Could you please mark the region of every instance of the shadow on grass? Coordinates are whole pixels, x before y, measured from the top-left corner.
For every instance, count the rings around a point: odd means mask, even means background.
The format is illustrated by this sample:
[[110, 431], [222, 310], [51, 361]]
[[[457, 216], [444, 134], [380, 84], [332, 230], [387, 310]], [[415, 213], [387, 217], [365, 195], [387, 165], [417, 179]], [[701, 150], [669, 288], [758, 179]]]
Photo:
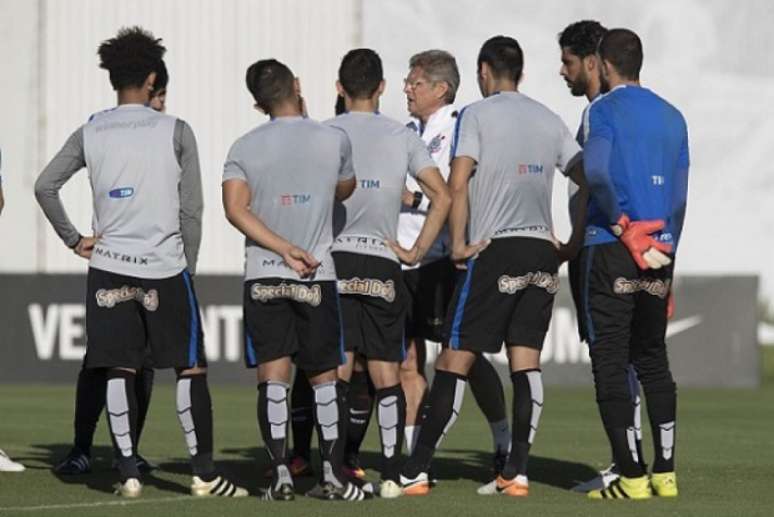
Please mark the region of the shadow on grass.
[[[93, 490], [112, 494], [114, 490], [113, 485], [119, 481], [118, 472], [112, 468], [113, 457], [113, 451], [112, 447], [102, 446], [92, 447], [91, 454], [91, 473], [79, 475], [63, 475], [53, 472], [53, 468], [63, 460], [71, 449], [72, 445], [68, 443], [55, 443], [53, 444], [33, 444], [36, 452], [23, 459], [44, 463], [43, 467], [29, 467], [35, 469], [47, 469], [52, 471], [53, 476], [65, 484], [74, 485], [83, 485]], [[142, 474], [142, 481], [144, 485], [154, 487], [160, 490], [184, 494], [189, 494], [189, 487], [157, 477], [154, 473], [159, 471]], [[186, 472], [190, 474], [190, 467]]]
[[[491, 453], [482, 451], [455, 449], [443, 449], [434, 459], [432, 464], [433, 476], [440, 480], [468, 479], [483, 483], [493, 480], [493, 465]], [[529, 461], [529, 478], [531, 482], [541, 483], [561, 489], [570, 490], [579, 483], [590, 480], [598, 475], [598, 471], [586, 464], [571, 461], [532, 455]], [[252, 448], [224, 449], [224, 453], [240, 456], [250, 461], [217, 461], [218, 467], [229, 468], [241, 481], [251, 483], [251, 486], [266, 486], [267, 480], [263, 475], [269, 467], [268, 457], [263, 447], [250, 447]], [[361, 451], [360, 456], [360, 464], [363, 468], [379, 471], [381, 467], [381, 454], [374, 451]], [[315, 474], [320, 472], [319, 454], [313, 449], [312, 454], [312, 463]], [[305, 488], [307, 479], [310, 488], [316, 481], [315, 477], [307, 477], [296, 481], [300, 488]], [[165, 464], [161, 466], [166, 470], [170, 467], [187, 468], [184, 464]]]
[[[467, 479], [482, 483], [490, 481], [493, 477], [491, 453], [476, 450], [442, 449], [432, 462], [433, 476], [441, 481], [446, 480]], [[270, 465], [268, 457], [263, 447], [225, 449], [220, 452], [233, 457], [226, 459], [215, 457], [215, 462], [219, 472], [235, 482], [252, 490], [268, 485], [268, 479], [265, 475]], [[531, 456], [529, 462], [529, 481], [568, 490], [577, 484], [595, 477], [598, 471], [586, 464], [539, 456]], [[97, 491], [109, 493], [113, 491], [113, 486], [118, 480], [118, 473], [112, 469], [113, 451], [111, 447], [100, 446], [92, 448], [92, 473], [75, 476], [53, 475], [66, 484], [80, 484]], [[168, 472], [173, 474], [190, 475], [191, 469], [188, 459], [180, 459], [161, 463], [158, 470], [142, 476], [143, 483], [164, 491], [188, 494], [188, 487], [156, 476], [153, 472]], [[35, 469], [51, 469], [63, 459], [71, 448], [71, 444], [35, 444], [36, 453], [19, 459], [43, 463], [42, 467], [29, 467]], [[319, 454], [313, 449], [312, 454], [313, 476], [296, 479], [297, 490], [304, 492], [312, 488], [317, 480], [316, 474], [320, 472]], [[363, 451], [360, 455], [360, 463], [363, 468], [379, 471], [381, 463], [381, 454], [374, 451]], [[375, 480], [375, 475], [369, 475], [370, 479]]]

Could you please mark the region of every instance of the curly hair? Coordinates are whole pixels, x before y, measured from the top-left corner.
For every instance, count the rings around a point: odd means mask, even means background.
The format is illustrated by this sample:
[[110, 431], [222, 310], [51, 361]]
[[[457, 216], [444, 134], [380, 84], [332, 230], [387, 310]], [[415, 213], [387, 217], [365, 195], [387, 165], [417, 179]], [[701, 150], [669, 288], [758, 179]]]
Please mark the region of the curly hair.
[[597, 21], [591, 20], [582, 20], [574, 23], [565, 28], [558, 37], [560, 47], [569, 49], [571, 53], [581, 58], [595, 54], [602, 37], [607, 33], [607, 29]]
[[115, 37], [102, 42], [97, 51], [100, 58], [100, 67], [108, 71], [111, 84], [116, 91], [128, 88], [142, 86], [150, 73], [157, 72], [166, 49], [161, 43], [162, 39], [154, 37], [152, 33], [138, 26], [121, 28]]

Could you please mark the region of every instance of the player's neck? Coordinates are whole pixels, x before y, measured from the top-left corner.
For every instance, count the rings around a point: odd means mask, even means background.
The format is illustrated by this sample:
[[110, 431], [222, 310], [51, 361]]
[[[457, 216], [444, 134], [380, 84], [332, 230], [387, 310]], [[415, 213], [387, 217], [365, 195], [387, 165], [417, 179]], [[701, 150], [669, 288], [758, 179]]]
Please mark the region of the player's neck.
[[640, 82], [639, 79], [631, 79], [622, 77], [616, 74], [611, 74], [608, 80], [609, 86], [611, 90], [619, 86], [640, 86]]
[[299, 117], [303, 115], [300, 109], [298, 100], [289, 100], [279, 104], [271, 110], [271, 118], [290, 117]]
[[150, 100], [148, 92], [142, 88], [128, 88], [117, 91], [117, 105], [132, 104], [141, 104], [143, 105], [148, 104]]
[[594, 84], [589, 84], [589, 85], [585, 93], [586, 97], [589, 102], [593, 101], [600, 93], [601, 89], [600, 83], [598, 81]]
[[514, 81], [506, 79], [497, 79], [491, 83], [491, 87], [489, 88], [490, 96], [496, 93], [507, 92], [518, 92], [518, 83]]
[[373, 99], [353, 99], [349, 98], [347, 104], [347, 111], [352, 112], [359, 112], [374, 113], [378, 111], [378, 101], [374, 101]]

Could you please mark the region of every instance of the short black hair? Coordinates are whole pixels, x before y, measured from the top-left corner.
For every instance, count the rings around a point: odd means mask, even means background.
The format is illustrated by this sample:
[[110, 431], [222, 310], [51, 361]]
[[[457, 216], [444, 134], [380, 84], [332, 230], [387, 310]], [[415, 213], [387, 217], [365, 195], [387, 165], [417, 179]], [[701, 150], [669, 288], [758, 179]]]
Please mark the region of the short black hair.
[[518, 42], [513, 38], [500, 35], [491, 38], [484, 43], [479, 52], [477, 63], [479, 71], [483, 63], [487, 63], [496, 79], [510, 79], [517, 83], [520, 79], [522, 74], [524, 63], [524, 58], [522, 50]]
[[628, 29], [616, 28], [618, 29], [612, 29], [605, 34], [599, 44], [598, 53], [602, 59], [612, 64], [621, 77], [632, 80], [637, 80], [643, 63], [643, 50], [642, 43], [637, 34]]
[[167, 68], [164, 61], [160, 60], [156, 70], [156, 79], [154, 83], [154, 94], [156, 94], [162, 90], [166, 89], [169, 81], [169, 77]]
[[597, 21], [593, 20], [582, 20], [569, 25], [558, 35], [559, 44], [561, 48], [568, 48], [571, 53], [581, 58], [593, 55], [597, 52], [598, 45], [602, 38], [608, 30]]
[[266, 59], [257, 61], [248, 67], [246, 74], [246, 84], [257, 105], [267, 113], [281, 102], [292, 96], [294, 92], [294, 76], [291, 70], [284, 64], [274, 59]]
[[108, 70], [111, 84], [116, 91], [133, 87], [141, 87], [150, 73], [157, 71], [166, 49], [161, 43], [161, 39], [156, 37], [150, 32], [138, 26], [121, 28], [115, 37], [102, 42], [98, 49], [101, 68]]
[[337, 95], [336, 101], [334, 109], [337, 116], [346, 112], [346, 106], [344, 97], [340, 95]]
[[350, 50], [342, 60], [338, 74], [340, 83], [347, 94], [354, 99], [366, 99], [371, 97], [377, 90], [383, 78], [383, 71], [381, 58], [374, 50], [365, 48]]

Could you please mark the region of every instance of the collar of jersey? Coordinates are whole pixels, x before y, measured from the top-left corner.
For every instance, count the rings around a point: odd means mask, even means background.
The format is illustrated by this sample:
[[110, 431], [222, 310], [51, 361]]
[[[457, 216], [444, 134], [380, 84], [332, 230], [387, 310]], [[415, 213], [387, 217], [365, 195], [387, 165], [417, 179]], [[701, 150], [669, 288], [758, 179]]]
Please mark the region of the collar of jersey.
[[114, 108], [120, 110], [129, 109], [135, 109], [146, 108], [150, 109], [147, 105], [138, 103], [128, 103], [124, 104], [118, 105]]
[[282, 121], [289, 122], [301, 120], [307, 118], [301, 115], [296, 115], [298, 116], [290, 116], [274, 117], [270, 118], [271, 122], [278, 122]]
[[[430, 138], [435, 137], [446, 125], [452, 121], [455, 108], [451, 103], [443, 106], [433, 113], [429, 118], [421, 133], [423, 137], [428, 134]], [[419, 124], [419, 120], [417, 118], [415, 123]]]

